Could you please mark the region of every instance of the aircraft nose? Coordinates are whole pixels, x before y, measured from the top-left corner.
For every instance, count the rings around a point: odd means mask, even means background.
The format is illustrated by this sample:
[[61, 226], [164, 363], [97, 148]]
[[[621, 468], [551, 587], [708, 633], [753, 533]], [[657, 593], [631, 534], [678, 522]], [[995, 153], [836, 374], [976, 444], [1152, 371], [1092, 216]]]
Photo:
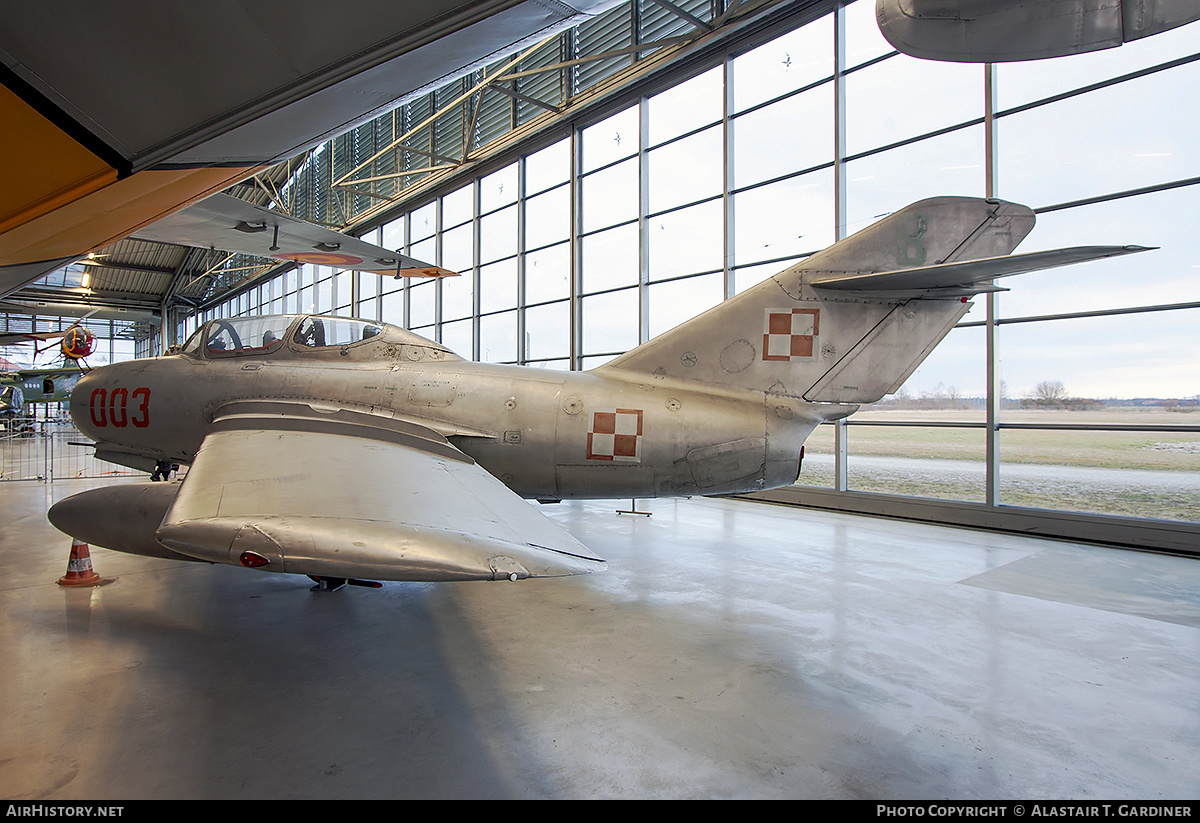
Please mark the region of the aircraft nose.
[[98, 439], [97, 434], [89, 416], [89, 400], [99, 383], [97, 376], [98, 370], [92, 370], [80, 378], [71, 392], [69, 403], [69, 413], [76, 428], [94, 439]]
[[115, 410], [113, 401], [117, 386], [121, 384], [120, 378], [121, 364], [114, 364], [91, 370], [80, 379], [71, 392], [69, 406], [69, 413], [76, 427], [94, 440], [103, 440], [102, 432], [109, 427]]

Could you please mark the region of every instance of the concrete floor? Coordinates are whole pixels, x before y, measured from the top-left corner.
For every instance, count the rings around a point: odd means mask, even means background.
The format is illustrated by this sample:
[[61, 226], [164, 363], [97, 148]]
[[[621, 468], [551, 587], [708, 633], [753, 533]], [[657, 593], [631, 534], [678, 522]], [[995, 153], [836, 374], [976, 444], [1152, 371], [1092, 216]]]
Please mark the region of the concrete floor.
[[15, 799], [266, 798], [596, 798], [1181, 799], [1200, 797], [1200, 563], [1187, 559], [726, 500], [638, 501], [651, 517], [617, 515], [630, 501], [567, 503], [541, 509], [609, 560], [609, 571], [587, 577], [514, 583], [410, 584], [312, 594], [306, 578], [127, 556], [92, 547], [92, 561], [109, 586], [67, 591], [54, 582], [64, 573], [70, 544], [43, 517], [49, 502], [100, 482], [0, 483], [0, 797]]

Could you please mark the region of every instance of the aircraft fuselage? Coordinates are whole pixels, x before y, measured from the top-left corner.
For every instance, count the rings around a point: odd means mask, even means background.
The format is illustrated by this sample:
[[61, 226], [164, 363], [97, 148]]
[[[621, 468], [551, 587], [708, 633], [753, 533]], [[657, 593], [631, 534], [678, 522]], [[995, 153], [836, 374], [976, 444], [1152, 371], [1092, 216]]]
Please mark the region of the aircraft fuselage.
[[344, 345], [312, 346], [298, 343], [299, 318], [268, 348], [211, 351], [197, 342], [182, 354], [110, 365], [87, 374], [72, 396], [71, 413], [78, 426], [97, 442], [97, 456], [148, 470], [158, 460], [191, 463], [217, 410], [230, 403], [250, 399], [304, 404], [319, 410], [349, 409], [412, 421], [438, 432], [514, 491], [527, 498], [645, 497], [749, 491], [793, 483], [798, 475], [801, 444], [821, 419], [810, 404], [757, 392], [724, 390], [611, 370], [572, 372], [465, 361], [431, 342], [394, 327], [372, 323], [373, 337]]
[[96, 443], [97, 456], [149, 471], [167, 461], [192, 464], [182, 484], [117, 484], [76, 494], [54, 505], [48, 515], [60, 530], [108, 548], [314, 576], [400, 580], [516, 579], [587, 573], [603, 566], [593, 550], [519, 498], [637, 497], [744, 492], [794, 483], [805, 438], [822, 421], [838, 419], [897, 390], [970, 309], [972, 295], [996, 290], [993, 278], [1146, 250], [1135, 246], [1090, 246], [1011, 255], [1035, 223], [1031, 208], [992, 199], [944, 197], [920, 200], [593, 370], [581, 373], [467, 362], [439, 345], [399, 328], [362, 320], [323, 316], [244, 317], [208, 320], [176, 355], [100, 368], [81, 380], [72, 395], [72, 418]]

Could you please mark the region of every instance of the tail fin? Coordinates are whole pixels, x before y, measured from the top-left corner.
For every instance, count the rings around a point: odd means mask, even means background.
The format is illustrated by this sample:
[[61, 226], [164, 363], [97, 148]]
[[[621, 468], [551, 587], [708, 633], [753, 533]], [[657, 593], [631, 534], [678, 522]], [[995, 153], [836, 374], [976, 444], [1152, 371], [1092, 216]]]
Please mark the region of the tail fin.
[[997, 289], [990, 282], [993, 277], [1141, 250], [1137, 247], [1090, 247], [1018, 256], [1008, 256], [1033, 228], [1035, 217], [1028, 207], [997, 200], [943, 196], [915, 203], [631, 351], [602, 367], [803, 399], [811, 402], [868, 403], [895, 391], [969, 309], [968, 296]]

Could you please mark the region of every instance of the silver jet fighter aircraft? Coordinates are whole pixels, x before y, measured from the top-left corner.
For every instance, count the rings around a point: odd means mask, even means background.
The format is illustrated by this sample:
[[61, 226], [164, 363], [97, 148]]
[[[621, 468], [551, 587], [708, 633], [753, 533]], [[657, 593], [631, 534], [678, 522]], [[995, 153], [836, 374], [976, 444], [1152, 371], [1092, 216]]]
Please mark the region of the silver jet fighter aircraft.
[[1087, 247], [1009, 256], [1035, 223], [1029, 208], [997, 200], [939, 198], [918, 202], [591, 372], [562, 372], [466, 361], [440, 345], [397, 327], [324, 315], [214, 319], [199, 329], [176, 355], [109, 365], [84, 376], [72, 394], [71, 414], [103, 459], [148, 470], [163, 461], [191, 464], [183, 483], [140, 483], [90, 490], [55, 504], [48, 516], [59, 529], [90, 543], [136, 554], [211, 562], [336, 579], [416, 580], [515, 579], [591, 572], [604, 562], [521, 498], [624, 498], [745, 492], [791, 484], [799, 477], [801, 446], [815, 427], [896, 390], [970, 307], [969, 296], [994, 289], [994, 277], [1141, 250], [1137, 247]]

